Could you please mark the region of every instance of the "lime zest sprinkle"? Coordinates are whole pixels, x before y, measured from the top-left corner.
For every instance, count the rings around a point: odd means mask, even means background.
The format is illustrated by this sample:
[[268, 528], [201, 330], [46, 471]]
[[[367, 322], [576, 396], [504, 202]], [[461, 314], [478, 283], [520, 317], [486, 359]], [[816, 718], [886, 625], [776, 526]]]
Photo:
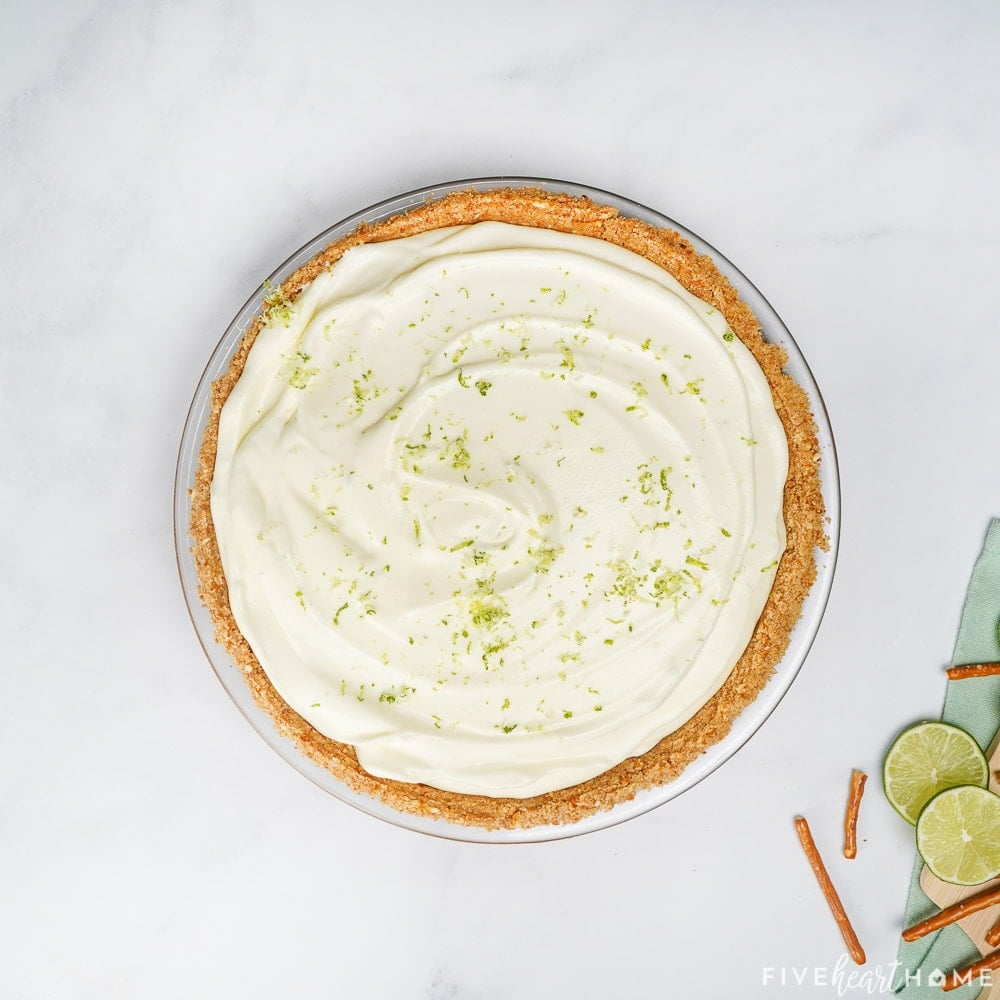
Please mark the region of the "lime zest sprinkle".
[[265, 323], [270, 323], [276, 318], [282, 322], [285, 328], [289, 327], [294, 316], [294, 308], [290, 300], [285, 294], [282, 288], [274, 288], [268, 278], [263, 284], [264, 295], [262, 304]]

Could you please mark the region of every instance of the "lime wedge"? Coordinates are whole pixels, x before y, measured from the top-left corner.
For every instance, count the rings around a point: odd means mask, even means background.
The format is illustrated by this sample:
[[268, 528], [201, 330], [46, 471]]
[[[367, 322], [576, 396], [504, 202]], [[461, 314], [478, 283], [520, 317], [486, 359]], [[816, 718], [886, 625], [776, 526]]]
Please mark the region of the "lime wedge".
[[985, 788], [989, 780], [989, 770], [984, 754], [974, 739], [960, 728], [942, 722], [924, 722], [913, 726], [903, 732], [892, 745], [884, 761], [883, 778], [885, 793], [890, 803], [902, 817], [912, 824], [916, 823], [921, 811], [932, 798], [947, 789], [965, 785], [973, 785]]
[[1000, 875], [1000, 797], [978, 786], [963, 786], [945, 790], [933, 798], [920, 814], [916, 828], [917, 849], [929, 869], [942, 880], [961, 885], [977, 885]]

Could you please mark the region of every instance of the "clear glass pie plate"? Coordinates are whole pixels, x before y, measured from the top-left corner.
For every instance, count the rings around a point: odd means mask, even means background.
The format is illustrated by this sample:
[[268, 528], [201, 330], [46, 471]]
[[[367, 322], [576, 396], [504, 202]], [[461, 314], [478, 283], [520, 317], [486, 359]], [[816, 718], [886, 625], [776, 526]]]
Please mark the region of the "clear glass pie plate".
[[[266, 743], [298, 771], [340, 800], [384, 821], [421, 833], [470, 842], [510, 843], [554, 840], [603, 829], [634, 818], [677, 797], [720, 767], [750, 739], [778, 704], [799, 671], [813, 643], [825, 611], [834, 575], [840, 532], [840, 490], [835, 445], [825, 405], [805, 359], [774, 309], [741, 271], [705, 241], [676, 222], [648, 208], [617, 195], [575, 183], [526, 177], [493, 177], [445, 183], [399, 195], [354, 214], [316, 236], [274, 270], [237, 313], [213, 351], [198, 384], [185, 422], [177, 464], [174, 494], [174, 525], [176, 553], [183, 592], [194, 627], [212, 668], [241, 713]], [[808, 395], [817, 426], [821, 458], [820, 475], [827, 516], [828, 551], [818, 553], [818, 576], [806, 600], [786, 653], [762, 692], [736, 719], [729, 734], [690, 764], [675, 781], [637, 794], [633, 800], [571, 824], [510, 830], [487, 830], [401, 812], [375, 799], [351, 790], [327, 771], [304, 757], [291, 740], [279, 734], [269, 716], [257, 706], [240, 670], [223, 647], [216, 643], [211, 618], [198, 597], [198, 581], [189, 533], [191, 489], [198, 466], [198, 455], [210, 411], [211, 386], [226, 370], [247, 328], [261, 309], [266, 287], [275, 287], [324, 248], [363, 222], [376, 222], [457, 190], [529, 187], [587, 198], [614, 207], [623, 215], [677, 231], [700, 252], [709, 255], [758, 318], [766, 340], [781, 345], [788, 355], [786, 370]]]

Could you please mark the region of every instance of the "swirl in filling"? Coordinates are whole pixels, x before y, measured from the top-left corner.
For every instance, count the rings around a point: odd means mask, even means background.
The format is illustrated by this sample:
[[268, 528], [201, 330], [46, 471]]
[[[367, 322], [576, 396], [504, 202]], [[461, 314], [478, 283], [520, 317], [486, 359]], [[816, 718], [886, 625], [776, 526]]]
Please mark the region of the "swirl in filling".
[[689, 294], [668, 273], [636, 254], [589, 237], [488, 222], [352, 248], [290, 303], [275, 295], [235, 388], [221, 413], [211, 507], [234, 618], [277, 691], [291, 707], [322, 733], [355, 747], [362, 767], [375, 775], [466, 793], [523, 798], [576, 784], [648, 749], [691, 717], [723, 683], [745, 648], [769, 594], [785, 541], [781, 499], [788, 465], [787, 442], [762, 370], [719, 312]]

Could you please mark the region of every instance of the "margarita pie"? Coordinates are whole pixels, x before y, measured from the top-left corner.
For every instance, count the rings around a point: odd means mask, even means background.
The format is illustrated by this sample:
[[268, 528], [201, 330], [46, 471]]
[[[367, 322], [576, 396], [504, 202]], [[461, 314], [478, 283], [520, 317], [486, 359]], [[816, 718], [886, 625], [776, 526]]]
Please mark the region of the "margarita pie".
[[825, 545], [815, 429], [804, 392], [782, 371], [784, 352], [762, 339], [758, 323], [714, 265], [679, 237], [585, 200], [520, 189], [458, 193], [357, 231], [333, 244], [266, 296], [262, 311], [216, 386], [192, 501], [192, 529], [202, 595], [222, 644], [241, 666], [256, 700], [305, 754], [352, 787], [404, 810], [486, 828], [572, 822], [676, 777], [758, 695], [784, 651], [815, 573], [815, 548]]

